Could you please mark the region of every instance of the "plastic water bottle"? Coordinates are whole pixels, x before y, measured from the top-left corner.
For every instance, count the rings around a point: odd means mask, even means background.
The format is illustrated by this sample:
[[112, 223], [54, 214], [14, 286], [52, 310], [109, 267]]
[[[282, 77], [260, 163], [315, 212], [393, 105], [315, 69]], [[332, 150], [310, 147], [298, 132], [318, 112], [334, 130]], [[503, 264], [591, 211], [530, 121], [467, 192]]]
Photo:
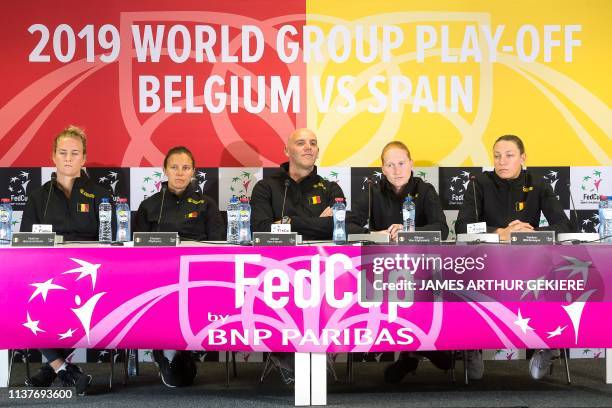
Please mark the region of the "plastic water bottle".
[[243, 197], [240, 199], [239, 210], [239, 243], [244, 245], [251, 244], [251, 231], [250, 222], [251, 212], [251, 208], [248, 197]]
[[99, 243], [106, 243], [110, 244], [112, 240], [112, 229], [111, 225], [112, 221], [112, 207], [110, 203], [108, 198], [102, 198], [102, 201], [99, 207]]
[[120, 242], [131, 241], [131, 228], [130, 223], [131, 215], [130, 208], [127, 202], [127, 198], [119, 198], [118, 203], [116, 206], [116, 221], [117, 225], [116, 232], [116, 241]]
[[411, 197], [407, 196], [404, 201], [402, 209], [403, 221], [403, 230], [409, 232], [415, 231], [415, 205]]
[[238, 197], [233, 196], [232, 197], [227, 208], [227, 242], [236, 244], [239, 243], [239, 211], [240, 213]]
[[336, 244], [341, 244], [346, 243], [346, 230], [345, 226], [346, 210], [346, 206], [343, 198], [336, 198], [335, 203], [332, 208], [333, 214], [334, 229], [333, 230], [333, 242]]
[[612, 196], [608, 196], [602, 195], [599, 202], [599, 235], [602, 242], [608, 243], [612, 243]]
[[12, 208], [10, 202], [12, 201], [8, 198], [4, 198], [0, 200], [0, 246], [5, 245], [10, 245], [12, 237]]

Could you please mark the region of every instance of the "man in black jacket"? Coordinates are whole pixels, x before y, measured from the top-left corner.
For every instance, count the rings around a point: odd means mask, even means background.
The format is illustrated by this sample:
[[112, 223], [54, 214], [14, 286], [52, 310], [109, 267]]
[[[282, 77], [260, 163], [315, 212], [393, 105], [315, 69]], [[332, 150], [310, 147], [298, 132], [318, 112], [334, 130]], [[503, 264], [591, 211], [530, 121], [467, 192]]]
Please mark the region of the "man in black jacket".
[[251, 219], [252, 228], [253, 232], [270, 231], [272, 223], [287, 223], [291, 225], [291, 230], [302, 235], [304, 240], [323, 239], [331, 239], [333, 230], [332, 207], [336, 198], [344, 198], [344, 194], [337, 183], [328, 181], [317, 175], [315, 163], [319, 152], [316, 135], [308, 129], [298, 129], [289, 136], [285, 149], [285, 153], [290, 160], [282, 164], [278, 173], [262, 180], [256, 184], [252, 192], [251, 203], [252, 210]]
[[[318, 157], [319, 150], [316, 136], [310, 129], [296, 129], [289, 137], [285, 149], [289, 161], [281, 165], [279, 172], [258, 182], [253, 189], [251, 200], [251, 223], [253, 232], [270, 232], [271, 224], [278, 223], [290, 224], [292, 231], [301, 234], [304, 240], [331, 239], [333, 231], [332, 207], [336, 198], [345, 198], [338, 183], [328, 181], [317, 175], [315, 163]], [[293, 382], [293, 367], [291, 355], [286, 353], [272, 353], [270, 357], [280, 372], [282, 381], [288, 384]]]

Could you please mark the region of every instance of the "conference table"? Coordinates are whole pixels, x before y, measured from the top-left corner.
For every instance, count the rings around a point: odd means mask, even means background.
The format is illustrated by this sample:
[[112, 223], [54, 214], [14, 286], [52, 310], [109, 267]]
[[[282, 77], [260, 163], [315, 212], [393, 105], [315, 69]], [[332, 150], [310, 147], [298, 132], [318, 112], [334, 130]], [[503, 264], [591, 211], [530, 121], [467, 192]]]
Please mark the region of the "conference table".
[[[288, 247], [248, 247], [223, 244], [186, 242], [176, 247], [127, 247], [79, 244], [42, 248], [1, 247], [0, 320], [0, 386], [8, 386], [8, 349], [38, 348], [163, 349], [218, 350], [295, 353], [295, 405], [327, 405], [327, 353], [524, 348], [606, 348], [606, 383], [612, 383], [612, 327], [609, 303], [612, 292], [612, 244], [569, 245], [381, 245], [363, 246], [317, 243]], [[392, 286], [403, 281], [403, 290]]]

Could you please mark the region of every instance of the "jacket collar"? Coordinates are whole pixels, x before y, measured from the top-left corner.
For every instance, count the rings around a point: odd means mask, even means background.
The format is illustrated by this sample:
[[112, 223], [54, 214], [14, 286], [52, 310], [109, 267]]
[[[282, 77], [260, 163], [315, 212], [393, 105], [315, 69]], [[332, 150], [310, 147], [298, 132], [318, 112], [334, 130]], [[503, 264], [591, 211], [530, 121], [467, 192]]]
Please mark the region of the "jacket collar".
[[414, 199], [418, 185], [421, 181], [421, 179], [414, 176], [413, 172], [412, 172], [408, 183], [401, 189], [399, 193], [395, 193], [395, 191], [393, 187], [384, 174], [381, 176], [381, 180], [380, 184], [381, 192], [392, 197], [402, 200], [408, 195], [412, 196]]
[[[281, 172], [280, 173], [282, 179], [289, 179], [291, 183], [292, 182], [296, 182], [290, 177], [289, 172], [289, 162], [285, 162], [280, 165]], [[299, 182], [301, 183], [317, 176], [317, 166], [314, 166], [312, 172], [301, 181]]]

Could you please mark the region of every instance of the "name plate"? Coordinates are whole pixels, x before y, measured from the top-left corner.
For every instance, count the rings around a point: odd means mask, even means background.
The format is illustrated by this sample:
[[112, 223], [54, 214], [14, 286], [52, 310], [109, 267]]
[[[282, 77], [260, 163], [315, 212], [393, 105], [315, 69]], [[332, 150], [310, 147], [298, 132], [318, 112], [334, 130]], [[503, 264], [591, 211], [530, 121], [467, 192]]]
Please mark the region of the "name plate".
[[404, 231], [402, 232], [398, 232], [398, 245], [437, 245], [441, 243], [441, 231], [420, 231], [408, 232]]
[[510, 235], [510, 243], [517, 245], [530, 245], [555, 244], [555, 231], [533, 231], [531, 232], [512, 232]]
[[27, 232], [15, 232], [12, 237], [11, 246], [16, 247], [51, 247], [55, 246], [56, 237], [56, 233], [52, 232], [39, 233]]
[[134, 247], [147, 246], [177, 246], [179, 242], [177, 232], [134, 232], [133, 237]]
[[473, 223], [467, 224], [467, 233], [470, 234], [476, 234], [487, 233], [487, 231], [486, 222], [480, 222], [478, 223]]
[[293, 246], [297, 245], [297, 232], [289, 233], [258, 232], [253, 232], [253, 246]]
[[387, 244], [390, 242], [390, 238], [389, 234], [377, 233], [364, 233], [362, 234], [348, 234], [348, 243], [366, 243], [364, 244], [373, 243]]
[[274, 233], [291, 233], [291, 225], [289, 224], [271, 224], [271, 232]]

